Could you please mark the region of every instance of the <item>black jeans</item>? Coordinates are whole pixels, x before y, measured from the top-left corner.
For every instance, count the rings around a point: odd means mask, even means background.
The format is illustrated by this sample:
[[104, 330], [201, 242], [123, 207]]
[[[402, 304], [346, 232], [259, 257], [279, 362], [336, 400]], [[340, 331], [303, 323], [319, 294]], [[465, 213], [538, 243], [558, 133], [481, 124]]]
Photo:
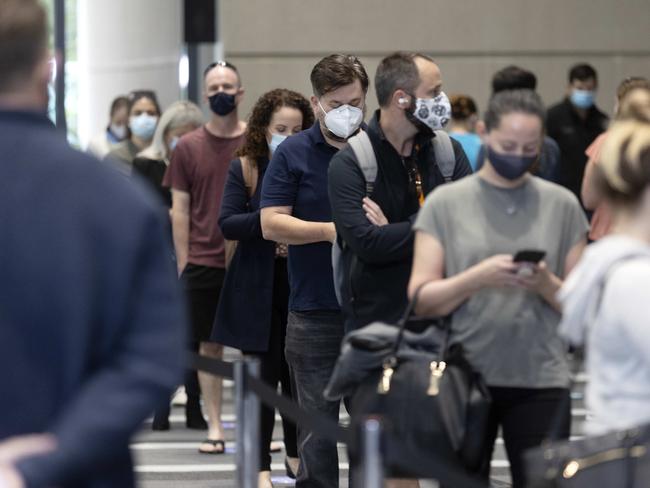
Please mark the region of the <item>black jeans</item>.
[[[244, 352], [244, 354], [258, 358], [260, 362], [260, 378], [274, 388], [280, 383], [283, 395], [292, 398], [292, 389], [289, 369], [285, 356], [285, 340], [287, 324], [289, 289], [287, 271], [286, 259], [280, 258], [275, 260], [272, 308], [271, 313], [271, 330], [268, 350], [264, 352]], [[260, 471], [270, 471], [271, 457], [269, 450], [275, 423], [275, 410], [263, 404], [261, 410], [260, 463]], [[288, 418], [282, 417], [282, 422], [286, 455], [290, 457], [298, 457], [297, 446], [297, 428]]]
[[[338, 422], [340, 401], [326, 401], [323, 394], [331, 375], [338, 357], [343, 336], [343, 321], [340, 312], [328, 311], [309, 311], [307, 312], [290, 312], [287, 327], [286, 354], [295, 387], [295, 398], [302, 409], [317, 412]], [[335, 488], [339, 487], [338, 454], [336, 443], [322, 438], [300, 428], [298, 429], [300, 466], [296, 483], [296, 488]]]
[[489, 476], [492, 453], [499, 426], [501, 426], [506, 450], [510, 464], [513, 488], [524, 488], [526, 484], [522, 455], [525, 450], [539, 446], [557, 426], [559, 430], [555, 434], [557, 439], [568, 439], [570, 432], [571, 415], [570, 390], [561, 388], [545, 388], [541, 389], [489, 387], [492, 398], [487, 449], [483, 463], [481, 473], [487, 481]]

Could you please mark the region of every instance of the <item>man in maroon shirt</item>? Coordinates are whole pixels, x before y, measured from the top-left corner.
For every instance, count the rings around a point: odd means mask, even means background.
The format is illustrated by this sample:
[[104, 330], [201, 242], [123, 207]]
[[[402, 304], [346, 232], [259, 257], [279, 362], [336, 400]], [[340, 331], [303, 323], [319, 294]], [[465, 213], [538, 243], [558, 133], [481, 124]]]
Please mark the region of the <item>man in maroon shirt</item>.
[[[243, 142], [246, 124], [239, 119], [237, 108], [242, 99], [244, 92], [237, 69], [229, 63], [221, 61], [208, 66], [204, 73], [204, 95], [213, 113], [209, 122], [204, 126], [182, 137], [173, 153], [172, 159], [162, 184], [172, 189], [172, 227], [178, 270], [188, 292], [194, 340], [199, 343], [199, 352], [203, 355], [221, 359], [224, 347], [209, 340], [225, 271], [224, 239], [217, 223], [228, 167], [235, 151]], [[221, 402], [222, 380], [205, 373], [199, 373], [199, 381], [208, 417], [208, 436], [198, 450], [203, 453], [216, 454], [224, 452], [223, 429], [221, 422]]]

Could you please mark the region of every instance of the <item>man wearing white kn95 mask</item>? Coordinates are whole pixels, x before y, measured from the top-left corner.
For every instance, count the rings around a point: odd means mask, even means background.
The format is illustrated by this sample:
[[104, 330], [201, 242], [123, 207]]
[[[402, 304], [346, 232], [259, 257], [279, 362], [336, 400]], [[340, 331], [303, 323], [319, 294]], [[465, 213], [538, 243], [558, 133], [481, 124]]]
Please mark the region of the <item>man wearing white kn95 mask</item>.
[[[296, 388], [296, 398], [301, 407], [309, 411], [317, 411], [338, 421], [339, 401], [325, 401], [323, 392], [328, 382], [338, 356], [343, 335], [343, 323], [333, 284], [331, 255], [332, 243], [336, 237], [327, 190], [327, 174], [330, 160], [346, 143], [347, 138], [359, 131], [363, 118], [368, 79], [365, 69], [357, 57], [333, 53], [318, 62], [311, 72], [312, 93], [311, 104], [317, 119], [312, 127], [287, 139], [275, 151], [267, 169], [262, 186], [261, 215], [262, 232], [266, 239], [289, 244], [288, 265], [290, 288], [289, 312], [286, 339], [286, 356]], [[335, 443], [299, 429], [299, 455], [301, 463], [297, 476], [296, 487], [338, 487], [339, 480], [337, 447]]]
[[329, 194], [341, 252], [334, 281], [338, 282], [346, 333], [375, 321], [397, 322], [407, 303], [407, 289], [413, 253], [413, 239], [412, 224], [427, 194], [439, 185], [471, 174], [471, 168], [462, 147], [442, 130], [451, 117], [450, 102], [442, 90], [442, 78], [440, 70], [430, 57], [417, 53], [397, 52], [380, 61], [375, 77], [375, 87], [380, 108], [369, 122], [367, 130], [350, 139], [349, 145], [333, 158], [329, 171]]

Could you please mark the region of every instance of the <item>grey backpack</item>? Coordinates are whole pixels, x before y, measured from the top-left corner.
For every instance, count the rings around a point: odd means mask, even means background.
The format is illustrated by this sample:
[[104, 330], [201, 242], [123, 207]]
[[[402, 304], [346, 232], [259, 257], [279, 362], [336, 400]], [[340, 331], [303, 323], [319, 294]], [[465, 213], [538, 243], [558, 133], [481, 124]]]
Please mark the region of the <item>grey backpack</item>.
[[[368, 133], [361, 131], [356, 135], [347, 140], [354, 153], [358, 164], [364, 176], [366, 184], [366, 196], [370, 197], [373, 192], [378, 170], [376, 157]], [[442, 130], [437, 130], [432, 140], [436, 164], [446, 182], [451, 182], [455, 167], [455, 155], [449, 134]], [[332, 266], [335, 291], [338, 303], [342, 305], [341, 291], [345, 279], [342, 260], [342, 249], [337, 238], [332, 247]]]

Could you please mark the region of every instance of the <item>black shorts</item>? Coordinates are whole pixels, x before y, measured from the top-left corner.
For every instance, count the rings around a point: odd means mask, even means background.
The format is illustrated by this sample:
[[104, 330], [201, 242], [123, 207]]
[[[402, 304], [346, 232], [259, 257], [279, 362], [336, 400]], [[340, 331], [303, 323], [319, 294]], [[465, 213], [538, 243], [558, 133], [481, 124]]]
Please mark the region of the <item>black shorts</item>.
[[209, 342], [225, 274], [225, 269], [215, 268], [197, 265], [189, 263], [186, 267], [181, 276], [187, 294], [192, 332], [191, 338], [196, 342]]

